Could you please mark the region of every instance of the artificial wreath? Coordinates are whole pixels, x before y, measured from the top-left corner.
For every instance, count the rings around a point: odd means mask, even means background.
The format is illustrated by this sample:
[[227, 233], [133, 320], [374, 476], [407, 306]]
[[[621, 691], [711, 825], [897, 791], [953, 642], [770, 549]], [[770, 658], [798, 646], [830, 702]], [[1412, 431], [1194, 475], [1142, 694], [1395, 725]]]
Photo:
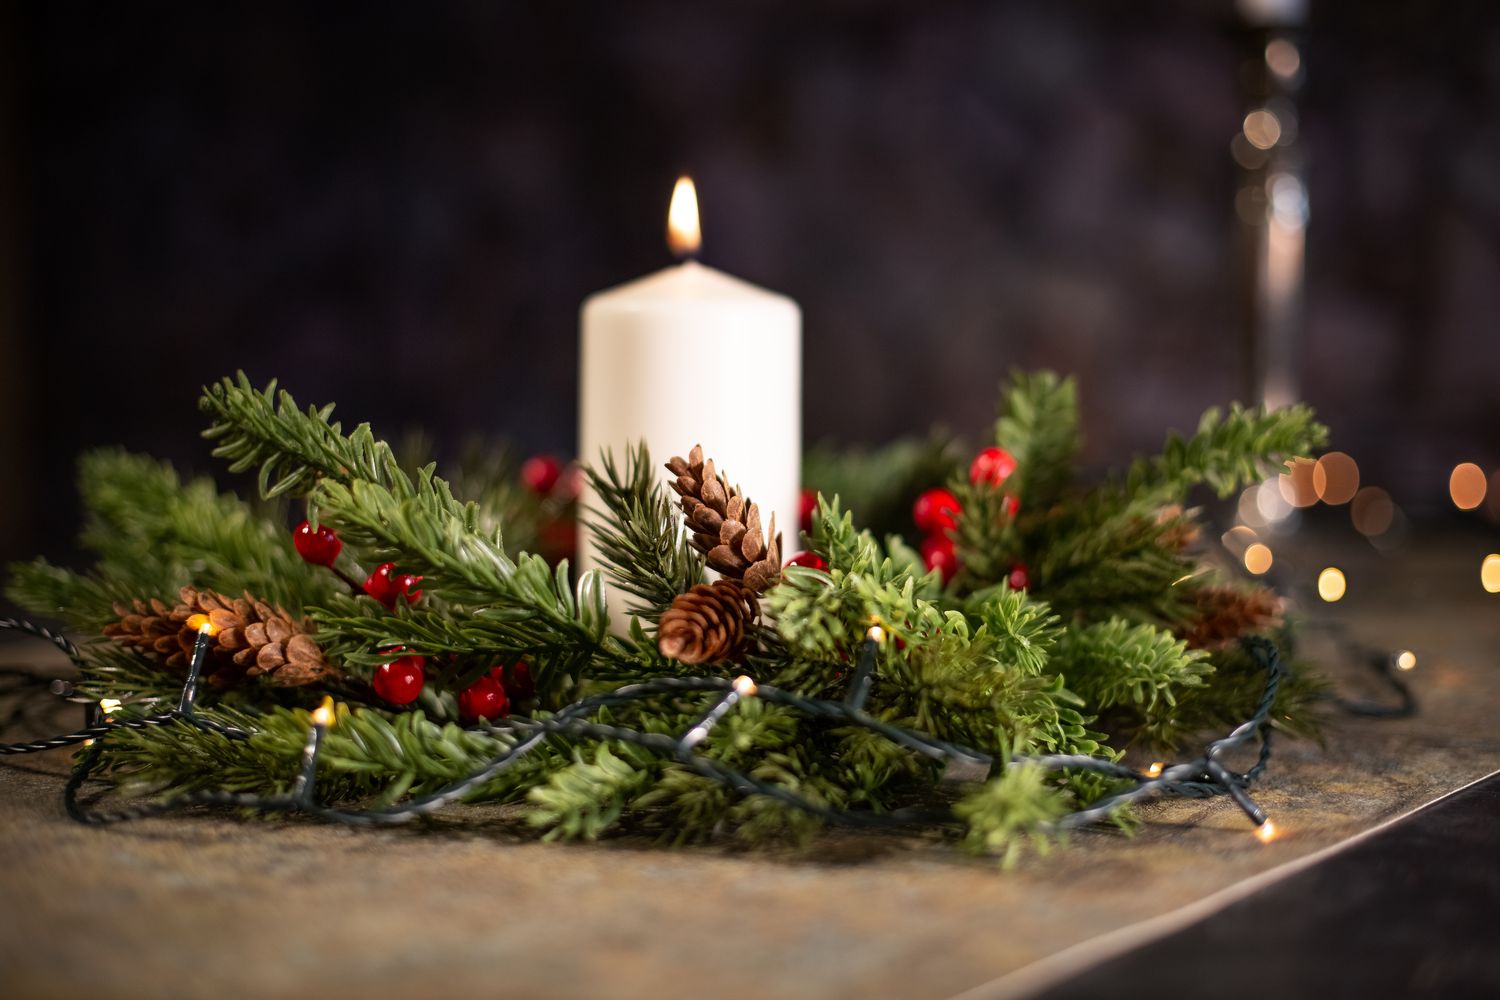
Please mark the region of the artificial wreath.
[[[894, 821], [949, 832], [966, 847], [1009, 855], [1087, 820], [1133, 824], [1132, 805], [1149, 794], [1244, 793], [1265, 762], [1271, 728], [1310, 733], [1322, 685], [1304, 667], [1286, 668], [1265, 640], [1285, 630], [1280, 599], [1213, 564], [1190, 494], [1202, 485], [1223, 497], [1322, 447], [1327, 435], [1308, 409], [1209, 411], [1193, 433], [1092, 487], [1075, 481], [1081, 430], [1074, 382], [1046, 373], [1016, 375], [1004, 389], [991, 442], [970, 461], [946, 438], [867, 452], [814, 451], [796, 553], [784, 559], [781, 536], [729, 474], [698, 449], [654, 458], [638, 447], [584, 470], [600, 516], [595, 532], [605, 574], [632, 614], [629, 632], [613, 634], [597, 573], [575, 580], [557, 552], [566, 550], [579, 478], [549, 458], [514, 466], [479, 450], [444, 477], [360, 425], [346, 434], [328, 406], [302, 409], [274, 384], [258, 391], [243, 374], [207, 387], [202, 398], [215, 455], [258, 478], [251, 501], [147, 457], [106, 450], [82, 458], [83, 544], [97, 560], [82, 574], [39, 561], [11, 567], [9, 597], [39, 615], [62, 618], [80, 640], [78, 695], [110, 709], [85, 755], [86, 772], [145, 802], [254, 804], [296, 801], [323, 815], [410, 818], [455, 800], [504, 800], [549, 837], [597, 837], [616, 828], [652, 832], [668, 841], [805, 839], [828, 821]], [[1239, 727], [1196, 759], [1143, 775], [1123, 762], [1131, 746], [1165, 754], [1223, 727]], [[1218, 756], [1257, 735], [1264, 749], [1255, 769], [1234, 774]], [[330, 694], [340, 708], [313, 718], [320, 741], [308, 757], [309, 707]]]

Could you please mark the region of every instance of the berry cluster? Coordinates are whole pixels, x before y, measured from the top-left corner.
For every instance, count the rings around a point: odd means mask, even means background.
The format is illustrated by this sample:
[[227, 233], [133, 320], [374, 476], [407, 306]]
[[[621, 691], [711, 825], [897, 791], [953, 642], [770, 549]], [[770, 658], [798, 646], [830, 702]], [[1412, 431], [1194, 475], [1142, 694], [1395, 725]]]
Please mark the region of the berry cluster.
[[[944, 488], [933, 488], [922, 493], [913, 504], [913, 521], [923, 536], [920, 551], [927, 569], [941, 572], [944, 582], [950, 581], [959, 569], [953, 534], [963, 513], [962, 505], [953, 492]], [[1017, 468], [1018, 462], [1008, 451], [998, 447], [988, 447], [981, 451], [971, 463], [969, 474], [971, 484], [1000, 490]], [[1025, 589], [1029, 584], [1029, 576], [1026, 566], [1018, 563], [1012, 569], [1007, 581], [1013, 589]], [[1006, 494], [1000, 502], [1006, 517], [1014, 518], [1019, 511], [1019, 502], [1014, 495]]]
[[[325, 525], [315, 527], [305, 519], [292, 531], [293, 545], [300, 557], [310, 564], [327, 567], [355, 588], [394, 611], [398, 599], [415, 606], [422, 598], [421, 575], [399, 572], [395, 562], [380, 563], [361, 585], [340, 571], [335, 565], [344, 547], [335, 530]], [[469, 724], [483, 719], [495, 721], [508, 716], [512, 703], [530, 701], [535, 693], [529, 665], [523, 661], [507, 665], [497, 665], [457, 694], [460, 716]], [[407, 653], [405, 647], [396, 647], [386, 652], [402, 655], [379, 665], [372, 674], [371, 685], [376, 696], [393, 706], [414, 703], [425, 687], [426, 661], [423, 656]], [[528, 488], [540, 493], [551, 493], [564, 477], [559, 462], [545, 457], [528, 461], [522, 468], [522, 480]], [[575, 480], [564, 485], [576, 495]]]

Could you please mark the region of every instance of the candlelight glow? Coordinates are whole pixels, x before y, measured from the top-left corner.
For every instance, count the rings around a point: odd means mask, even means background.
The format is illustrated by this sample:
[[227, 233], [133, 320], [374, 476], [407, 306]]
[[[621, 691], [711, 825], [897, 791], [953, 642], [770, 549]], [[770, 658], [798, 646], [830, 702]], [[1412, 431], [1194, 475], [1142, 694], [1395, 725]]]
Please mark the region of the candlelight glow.
[[698, 205], [695, 186], [690, 177], [684, 175], [677, 180], [670, 202], [667, 229], [668, 244], [673, 254], [679, 256], [689, 256], [697, 252], [701, 245], [701, 234]]

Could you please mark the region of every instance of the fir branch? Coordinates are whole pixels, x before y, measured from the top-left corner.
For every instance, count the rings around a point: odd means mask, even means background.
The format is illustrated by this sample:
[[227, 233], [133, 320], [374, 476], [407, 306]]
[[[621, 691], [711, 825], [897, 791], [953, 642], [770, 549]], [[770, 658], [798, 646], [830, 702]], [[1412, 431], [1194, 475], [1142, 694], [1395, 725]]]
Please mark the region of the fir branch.
[[[309, 722], [306, 710], [277, 708], [254, 715], [225, 709], [214, 714], [254, 733], [249, 740], [235, 741], [183, 724], [145, 730], [120, 729], [111, 734], [100, 774], [129, 794], [172, 794], [207, 789], [274, 794], [284, 793], [296, 778]], [[371, 805], [389, 804], [405, 795], [423, 795], [464, 777], [512, 744], [514, 737], [429, 722], [420, 710], [390, 716], [372, 709], [340, 709], [320, 754], [319, 797], [328, 804], [359, 800]], [[528, 787], [559, 764], [554, 753], [537, 752], [470, 796], [470, 800], [520, 798]]]
[[704, 560], [683, 532], [680, 512], [662, 483], [644, 441], [626, 449], [623, 471], [607, 450], [601, 457], [601, 470], [585, 469], [602, 517], [593, 528], [593, 540], [609, 578], [623, 591], [641, 600], [627, 611], [654, 623], [675, 598], [703, 580]]
[[1202, 650], [1189, 650], [1184, 642], [1167, 633], [1146, 624], [1132, 625], [1117, 617], [1105, 622], [1069, 629], [1061, 638], [1050, 668], [1064, 677], [1070, 689], [1082, 697], [1089, 708], [1096, 712], [1119, 706], [1128, 706], [1149, 720], [1170, 713], [1183, 689], [1203, 687], [1214, 670]]
[[528, 794], [531, 809], [527, 818], [532, 825], [549, 828], [545, 839], [596, 839], [618, 821], [632, 798], [639, 794], [651, 777], [653, 768], [648, 765], [637, 767], [612, 751], [607, 743], [593, 744], [592, 755], [575, 747], [573, 763], [552, 773], [546, 782], [531, 789]]
[[1072, 377], [1061, 379], [1054, 373], [1045, 371], [1030, 375], [1016, 369], [1012, 374], [1009, 387], [1003, 391], [1000, 416], [996, 426], [996, 443], [1016, 458], [1018, 465], [1007, 487], [1028, 510], [1043, 511], [1061, 499], [1072, 478], [1075, 461], [1081, 445], [1076, 385]]
[[1311, 408], [1299, 405], [1269, 412], [1233, 404], [1226, 415], [1214, 407], [1205, 412], [1194, 435], [1186, 439], [1174, 433], [1169, 436], [1160, 457], [1138, 459], [1130, 469], [1123, 486], [1124, 494], [1137, 498], [1151, 496], [1163, 503], [1182, 503], [1191, 487], [1206, 482], [1222, 499], [1242, 487], [1265, 478], [1291, 458], [1308, 455], [1327, 444], [1328, 429], [1315, 421]]
[[262, 497], [308, 495], [319, 480], [328, 479], [346, 485], [361, 480], [380, 485], [401, 498], [412, 495], [413, 485], [386, 443], [375, 438], [368, 423], [360, 423], [347, 437], [338, 422], [331, 422], [333, 404], [301, 411], [288, 391], [277, 393], [275, 380], [258, 392], [243, 371], [205, 388], [199, 408], [214, 418], [203, 436], [216, 443], [212, 454], [230, 461], [230, 471], [238, 473], [257, 468], [257, 484]]
[[90, 573], [82, 576], [41, 561], [11, 567], [11, 598], [41, 614], [56, 615], [91, 632], [114, 618], [113, 603], [140, 598], [174, 599], [180, 587], [189, 584], [235, 594], [248, 590], [257, 597], [298, 613], [307, 604], [322, 600], [336, 587], [331, 576], [299, 559], [293, 548], [283, 519], [268, 517], [233, 495], [219, 493], [210, 479], [197, 478], [184, 482], [169, 464], [111, 448], [87, 453], [79, 460], [79, 486], [85, 517], [80, 543], [99, 557]]
[[1027, 765], [1006, 766], [1002, 774], [964, 797], [954, 808], [955, 814], [967, 824], [962, 844], [973, 852], [1000, 856], [1003, 867], [1010, 868], [1017, 863], [1028, 845], [1045, 855], [1054, 839], [1045, 829], [1071, 809], [1071, 803], [1066, 792], [1060, 789], [1043, 768]]

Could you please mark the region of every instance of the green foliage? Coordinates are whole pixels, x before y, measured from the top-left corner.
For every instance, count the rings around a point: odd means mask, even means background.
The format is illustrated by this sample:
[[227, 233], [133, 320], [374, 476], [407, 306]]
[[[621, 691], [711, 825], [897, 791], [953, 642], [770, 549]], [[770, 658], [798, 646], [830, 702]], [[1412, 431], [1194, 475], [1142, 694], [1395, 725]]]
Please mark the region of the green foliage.
[[1162, 503], [1182, 503], [1191, 487], [1206, 483], [1222, 498], [1273, 473], [1288, 458], [1307, 455], [1327, 444], [1327, 429], [1315, 421], [1311, 408], [1300, 405], [1269, 412], [1234, 404], [1225, 415], [1214, 407], [1204, 413], [1195, 434], [1186, 440], [1175, 433], [1169, 436], [1161, 456], [1136, 460], [1125, 481], [1124, 493], [1137, 501], [1151, 497]]
[[1061, 500], [1072, 478], [1075, 461], [1081, 445], [1080, 421], [1076, 385], [1072, 378], [1061, 379], [1054, 373], [1045, 371], [1030, 375], [1019, 370], [1012, 372], [1010, 388], [1002, 393], [1002, 406], [995, 433], [996, 443], [1016, 458], [1018, 467], [1007, 487], [1029, 509], [1044, 510]]
[[97, 556], [93, 572], [85, 577], [40, 561], [11, 569], [10, 598], [39, 613], [59, 616], [91, 630], [116, 617], [112, 608], [114, 601], [155, 597], [174, 602], [180, 587], [190, 583], [236, 595], [248, 589], [261, 598], [298, 613], [305, 604], [323, 600], [336, 581], [298, 558], [291, 546], [284, 511], [259, 511], [231, 494], [221, 494], [207, 477], [183, 481], [169, 464], [112, 448], [86, 453], [79, 461], [78, 484], [86, 516], [80, 536], [80, 546]]
[[[808, 479], [822, 488], [809, 537], [827, 570], [792, 567], [767, 595], [742, 670], [804, 697], [841, 698], [876, 623], [883, 631], [864, 710], [872, 719], [985, 751], [1003, 763], [1020, 754], [1062, 753], [1117, 758], [1124, 738], [1171, 744], [1198, 729], [1237, 723], [1252, 712], [1265, 682], [1259, 665], [1237, 650], [1191, 650], [1170, 631], [1189, 622], [1200, 565], [1185, 545], [1195, 517], [1179, 505], [1202, 483], [1224, 495], [1320, 445], [1327, 435], [1306, 410], [1210, 412], [1197, 433], [1093, 490], [1074, 485], [1080, 420], [1073, 380], [1015, 373], [1003, 395], [994, 439], [1018, 459], [1018, 471], [1000, 488], [968, 484], [949, 437], [866, 453], [811, 453]], [[171, 597], [185, 584], [256, 595], [312, 615], [324, 653], [356, 674], [391, 657], [394, 645], [429, 658], [421, 709], [343, 708], [325, 744], [317, 794], [327, 803], [385, 803], [439, 788], [468, 774], [511, 745], [514, 737], [453, 726], [453, 694], [495, 664], [527, 660], [538, 687], [538, 718], [582, 694], [696, 668], [662, 658], [649, 631], [663, 607], [703, 576], [703, 561], [682, 536], [679, 515], [643, 445], [590, 471], [606, 571], [639, 614], [628, 636], [610, 636], [600, 581], [521, 550], [537, 537], [539, 502], [520, 495], [508, 457], [468, 456], [452, 481], [390, 449], [363, 423], [346, 434], [328, 406], [303, 409], [274, 385], [258, 391], [242, 373], [204, 390], [214, 452], [238, 472], [255, 471], [264, 507], [253, 506], [151, 460], [110, 451], [86, 457], [79, 474], [94, 569], [83, 575], [38, 562], [12, 568], [11, 597], [95, 633], [120, 599]], [[834, 810], [952, 806], [966, 846], [1014, 861], [1027, 845], [1045, 848], [1059, 815], [1111, 793], [1114, 783], [1092, 772], [1050, 773], [1024, 764], [998, 765], [997, 777], [958, 796], [938, 783], [936, 764], [874, 732], [749, 698], [723, 719], [698, 750], [710, 760]], [[470, 797], [509, 800], [548, 837], [593, 839], [629, 827], [681, 844], [729, 834], [747, 843], [806, 840], [822, 821], [773, 795], [739, 795], [661, 749], [686, 731], [714, 700], [710, 694], [669, 695], [602, 710], [598, 721], [664, 738], [650, 748], [616, 739], [553, 739]], [[110, 735], [102, 773], [131, 792], [168, 793], [208, 788], [276, 793], [295, 779], [308, 720], [293, 694], [249, 686], [205, 702], [255, 736], [240, 743], [182, 725]], [[339, 531], [351, 569], [389, 561], [422, 577], [422, 602], [390, 611], [297, 558], [287, 537], [290, 497]], [[123, 697], [136, 712], [174, 700], [182, 678], [142, 653], [99, 640], [87, 644], [83, 695]], [[946, 587], [906, 540], [914, 496], [947, 479], [964, 504], [955, 537], [963, 572]], [[1313, 732], [1318, 681], [1297, 671], [1283, 683], [1274, 718], [1288, 731]], [[1028, 567], [1029, 591], [1007, 585], [1017, 564]], [[356, 682], [342, 697], [369, 697]]]
[[1179, 693], [1188, 688], [1204, 688], [1213, 670], [1205, 651], [1188, 649], [1186, 643], [1148, 624], [1132, 625], [1117, 617], [1107, 621], [1067, 630], [1058, 645], [1052, 669], [1059, 673], [1095, 715], [1112, 708], [1127, 707], [1139, 713], [1148, 723], [1171, 715], [1176, 707]]
[[1073, 807], [1070, 798], [1041, 767], [1023, 764], [1007, 767], [998, 778], [993, 779], [969, 794], [954, 806], [954, 813], [967, 824], [962, 844], [973, 852], [998, 855], [1006, 868], [1014, 866], [1028, 845], [1045, 854], [1050, 846], [1049, 826]]
[[612, 453], [601, 455], [601, 469], [587, 471], [603, 520], [595, 530], [595, 543], [608, 576], [622, 590], [641, 600], [627, 610], [654, 623], [675, 597], [703, 580], [704, 562], [683, 531], [680, 512], [663, 486], [644, 441], [627, 449], [623, 469], [617, 465]]

